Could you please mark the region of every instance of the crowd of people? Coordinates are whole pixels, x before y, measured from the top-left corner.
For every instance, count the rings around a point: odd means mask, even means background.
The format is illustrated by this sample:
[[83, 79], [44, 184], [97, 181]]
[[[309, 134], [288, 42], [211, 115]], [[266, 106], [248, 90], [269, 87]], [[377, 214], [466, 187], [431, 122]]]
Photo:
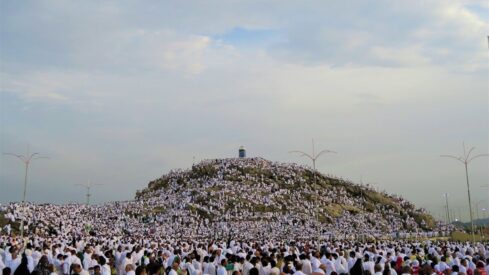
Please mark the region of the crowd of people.
[[[195, 165], [189, 170], [175, 170], [150, 183], [146, 189], [137, 192], [135, 200], [92, 205], [72, 204], [58, 205], [52, 204], [12, 203], [0, 206], [0, 213], [7, 222], [0, 232], [0, 270], [5, 274], [103, 274], [240, 275], [275, 275], [282, 274], [307, 275], [362, 274], [378, 275], [456, 273], [471, 275], [484, 274], [489, 251], [487, 244], [469, 244], [442, 242], [417, 242], [418, 239], [444, 236], [453, 230], [452, 226], [426, 221], [419, 217], [429, 217], [426, 212], [400, 197], [377, 192], [368, 187], [355, 185], [345, 180], [325, 176], [300, 165], [275, 163], [259, 158], [207, 160]], [[23, 224], [24, 239], [19, 237], [19, 224]]]
[[[370, 188], [319, 174], [313, 181], [311, 169], [294, 164], [275, 163], [258, 158], [207, 160], [195, 165], [190, 170], [176, 170], [149, 184], [147, 189], [137, 192], [136, 200], [93, 205], [67, 204], [63, 205], [47, 204], [25, 204], [13, 203], [3, 206], [0, 210], [14, 221], [24, 221], [26, 230], [42, 236], [53, 234], [65, 236], [90, 228], [93, 233], [103, 237], [115, 234], [137, 236], [168, 234], [182, 238], [205, 239], [231, 236], [242, 239], [252, 239], [265, 236], [269, 239], [307, 239], [312, 238], [333, 239], [347, 239], [372, 238], [376, 239], [443, 236], [449, 234], [453, 227], [438, 223], [427, 224], [421, 217], [430, 217], [424, 209], [419, 209], [401, 197], [376, 192]], [[374, 201], [379, 198], [384, 201]]]
[[66, 275], [70, 274], [95, 275], [101, 274], [105, 275], [116, 274], [120, 275], [149, 274], [184, 275], [384, 275], [459, 275], [489, 275], [489, 243], [424, 242], [394, 241], [361, 242], [341, 241], [282, 241], [278, 240], [270, 241], [213, 240], [206, 242], [201, 241], [181, 240], [168, 235], [153, 239], [141, 237], [99, 237], [88, 234], [66, 237], [42, 237], [30, 235], [24, 239], [17, 237], [4, 235], [0, 236], [0, 274], [6, 275], [31, 274]]

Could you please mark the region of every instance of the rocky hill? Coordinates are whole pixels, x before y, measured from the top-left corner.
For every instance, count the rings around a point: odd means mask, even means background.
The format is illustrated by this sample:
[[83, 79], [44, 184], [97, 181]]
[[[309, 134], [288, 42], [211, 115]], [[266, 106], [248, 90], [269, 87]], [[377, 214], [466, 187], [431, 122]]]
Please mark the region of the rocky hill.
[[376, 236], [386, 235], [401, 231], [410, 232], [432, 229], [435, 225], [434, 219], [423, 209], [418, 209], [411, 203], [399, 197], [377, 192], [370, 188], [337, 178], [329, 177], [319, 173], [315, 174], [311, 169], [294, 164], [286, 164], [273, 162], [260, 158], [244, 158], [240, 159], [226, 159], [206, 160], [193, 166], [188, 170], [175, 170], [149, 183], [147, 188], [137, 192], [136, 201], [144, 205], [145, 213], [139, 213], [151, 220], [170, 220], [192, 228], [205, 228], [216, 234], [241, 234], [250, 237], [266, 233], [270, 234], [296, 236], [316, 234], [322, 235], [365, 234]]

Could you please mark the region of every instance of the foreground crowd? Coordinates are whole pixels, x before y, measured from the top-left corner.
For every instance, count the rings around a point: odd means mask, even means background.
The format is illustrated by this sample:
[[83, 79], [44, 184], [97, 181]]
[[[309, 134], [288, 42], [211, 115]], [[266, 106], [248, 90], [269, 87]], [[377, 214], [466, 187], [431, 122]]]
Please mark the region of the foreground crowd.
[[24, 239], [6, 236], [0, 236], [0, 270], [3, 275], [16, 274], [57, 274], [62, 275], [75, 274], [90, 275], [101, 274], [105, 275], [114, 274], [122, 275], [145, 274], [190, 275], [333, 275], [339, 274], [364, 275], [404, 275], [409, 274], [424, 275], [441, 274], [487, 275], [489, 271], [489, 243], [484, 244], [480, 243], [475, 244], [446, 242], [425, 242], [383, 241], [368, 243], [341, 241], [332, 242], [306, 241], [253, 241], [245, 242], [232, 240], [203, 242], [177, 240], [170, 237], [156, 241], [142, 238], [138, 239], [117, 237], [107, 238], [84, 235], [71, 238], [50, 237], [46, 238], [31, 236]]

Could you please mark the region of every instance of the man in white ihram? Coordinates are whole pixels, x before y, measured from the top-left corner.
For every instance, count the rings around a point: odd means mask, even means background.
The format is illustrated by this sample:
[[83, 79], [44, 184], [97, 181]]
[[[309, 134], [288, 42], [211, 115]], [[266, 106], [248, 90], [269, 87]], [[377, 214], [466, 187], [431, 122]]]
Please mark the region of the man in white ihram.
[[227, 265], [227, 261], [226, 259], [222, 259], [217, 271], [217, 275], [227, 275], [227, 272], [225, 266]]

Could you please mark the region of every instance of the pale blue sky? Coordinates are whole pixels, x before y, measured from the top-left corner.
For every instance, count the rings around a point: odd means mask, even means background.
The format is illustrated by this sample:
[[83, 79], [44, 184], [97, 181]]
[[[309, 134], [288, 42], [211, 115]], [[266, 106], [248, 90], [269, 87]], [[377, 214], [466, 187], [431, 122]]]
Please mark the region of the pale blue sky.
[[[400, 194], [438, 215], [443, 207], [443, 193], [448, 191], [453, 209], [463, 207], [462, 215], [466, 216], [466, 191], [462, 166], [438, 155], [461, 153], [463, 139], [480, 153], [489, 152], [488, 2], [481, 1], [146, 1], [0, 1], [0, 79], [1, 151], [23, 153], [29, 143], [32, 150], [41, 152], [51, 158], [32, 163], [27, 199], [38, 202], [84, 202], [83, 191], [73, 185], [89, 180], [106, 185], [94, 189], [93, 201], [97, 202], [132, 199], [136, 190], [171, 169], [189, 167], [194, 159], [234, 157], [240, 145], [246, 145], [249, 156], [260, 156], [274, 161], [308, 163], [286, 152], [292, 149], [309, 149], [311, 138], [316, 138], [318, 146], [340, 152], [317, 161], [319, 171], [358, 181], [360, 177], [391, 193]], [[21, 200], [23, 167], [17, 160], [3, 156], [0, 163], [0, 202]], [[486, 199], [489, 207], [489, 190], [479, 187], [489, 183], [488, 159], [480, 159], [470, 167], [474, 201]]]

